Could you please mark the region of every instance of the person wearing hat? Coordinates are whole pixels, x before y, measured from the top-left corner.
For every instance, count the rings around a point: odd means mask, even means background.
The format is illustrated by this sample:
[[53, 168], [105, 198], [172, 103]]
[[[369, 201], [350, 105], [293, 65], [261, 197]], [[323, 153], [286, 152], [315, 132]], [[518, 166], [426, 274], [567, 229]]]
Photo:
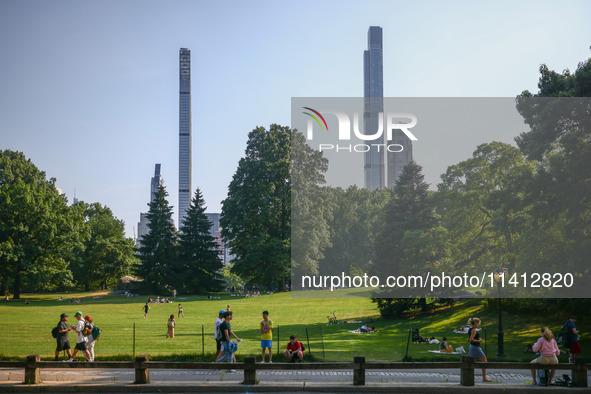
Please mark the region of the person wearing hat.
[[302, 362], [304, 356], [304, 352], [302, 348], [302, 344], [296, 340], [296, 335], [291, 335], [290, 340], [287, 345], [287, 349], [284, 353], [284, 356], [290, 360], [290, 362], [294, 362], [298, 359], [298, 362]]
[[75, 318], [79, 321], [76, 326], [71, 326], [77, 333], [77, 342], [72, 357], [69, 361], [73, 361], [76, 357], [79, 350], [82, 351], [87, 360], [90, 360], [90, 354], [87, 348], [87, 338], [84, 332], [85, 326], [85, 322], [82, 316], [83, 315], [81, 311], [77, 311], [75, 314]]
[[220, 310], [218, 318], [216, 320], [215, 325], [215, 329], [216, 351], [216, 361], [221, 351], [221, 335], [219, 329], [219, 328], [221, 324], [224, 320], [224, 316], [226, 312], [224, 309]]
[[55, 357], [54, 361], [58, 361], [59, 357], [59, 352], [65, 350], [69, 357], [68, 361], [72, 361], [72, 356], [71, 349], [68, 336], [68, 332], [72, 330], [67, 324], [68, 315], [63, 312], [60, 316], [60, 320], [57, 325], [58, 332], [57, 339], [57, 345], [55, 353]]

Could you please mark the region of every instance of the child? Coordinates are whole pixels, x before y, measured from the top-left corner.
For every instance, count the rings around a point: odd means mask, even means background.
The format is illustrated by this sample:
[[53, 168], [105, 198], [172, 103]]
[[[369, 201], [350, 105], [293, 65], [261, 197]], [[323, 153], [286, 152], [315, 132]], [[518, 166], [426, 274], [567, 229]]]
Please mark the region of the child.
[[178, 310], [179, 309], [177, 318], [181, 316], [181, 314], [184, 319], [184, 314], [182, 305], [179, 302], [178, 306]]
[[175, 322], [174, 314], [171, 314], [167, 324], [168, 330], [167, 335], [166, 333], [166, 338], [171, 337], [169, 338], [174, 338], [174, 334]]

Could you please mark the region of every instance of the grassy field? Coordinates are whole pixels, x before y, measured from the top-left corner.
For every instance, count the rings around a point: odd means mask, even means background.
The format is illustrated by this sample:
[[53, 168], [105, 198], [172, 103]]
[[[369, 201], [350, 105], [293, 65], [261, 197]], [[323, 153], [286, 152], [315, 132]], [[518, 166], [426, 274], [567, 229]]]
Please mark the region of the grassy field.
[[[237, 356], [256, 355], [260, 360], [260, 339], [259, 326], [262, 310], [268, 310], [276, 328], [274, 334], [274, 356], [278, 362], [277, 345], [283, 350], [289, 336], [293, 334], [308, 347], [307, 352], [317, 360], [336, 361], [351, 361], [355, 355], [365, 355], [368, 360], [400, 361], [405, 356], [409, 328], [420, 328], [421, 335], [440, 339], [445, 335], [454, 347], [462, 345], [467, 349], [467, 336], [452, 333], [472, 316], [480, 317], [487, 334], [487, 347], [489, 359], [494, 359], [497, 352], [496, 333], [497, 313], [493, 310], [485, 311], [478, 300], [459, 303], [451, 307], [425, 314], [411, 314], [403, 319], [393, 320], [380, 319], [376, 305], [366, 298], [292, 298], [291, 294], [285, 293], [246, 298], [225, 296], [213, 301], [203, 296], [190, 296], [170, 304], [152, 304], [147, 320], [143, 318], [143, 307], [147, 296], [129, 298], [122, 296], [92, 293], [75, 294], [24, 295], [22, 300], [0, 301], [0, 359], [18, 359], [30, 354], [40, 354], [43, 359], [52, 359], [56, 341], [50, 333], [64, 311], [70, 316], [69, 323], [75, 324], [74, 313], [79, 310], [92, 316], [103, 332], [95, 348], [97, 359], [132, 359], [135, 323], [135, 354], [148, 354], [154, 359], [211, 360], [215, 352], [214, 325], [218, 312], [229, 303], [234, 314], [232, 329], [242, 339]], [[556, 332], [562, 323], [563, 316], [547, 317], [540, 319], [504, 314], [505, 348], [506, 359], [529, 361], [534, 357], [523, 352], [527, 344], [537, 341], [540, 326], [547, 325]], [[415, 360], [454, 360], [460, 356], [441, 356], [427, 352], [438, 346], [410, 343], [409, 356]], [[361, 323], [327, 325], [327, 316], [334, 310], [340, 321], [364, 321], [372, 318], [378, 334], [354, 334], [347, 331], [361, 327]], [[178, 317], [174, 339], [165, 339], [167, 318], [172, 314], [177, 316], [178, 302], [182, 302], [186, 317]], [[588, 351], [589, 336], [583, 334], [581, 341], [585, 356], [591, 355]], [[68, 302], [72, 296], [78, 296], [82, 301], [79, 305]], [[70, 343], [74, 347], [75, 333], [70, 333]], [[61, 295], [66, 301], [57, 301]], [[25, 306], [25, 299], [31, 303]]]

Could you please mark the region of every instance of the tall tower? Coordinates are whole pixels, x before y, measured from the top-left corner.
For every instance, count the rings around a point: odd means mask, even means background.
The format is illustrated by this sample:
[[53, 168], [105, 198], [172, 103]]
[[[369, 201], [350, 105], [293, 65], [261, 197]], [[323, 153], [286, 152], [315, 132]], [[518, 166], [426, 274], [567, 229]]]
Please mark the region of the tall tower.
[[[156, 193], [159, 186], [163, 184], [163, 180], [161, 176], [161, 164], [155, 164], [154, 176], [151, 178], [150, 197], [150, 203], [154, 203]], [[136, 242], [136, 244], [139, 248], [141, 245], [141, 241], [142, 237], [150, 232], [149, 226], [148, 213], [140, 213], [140, 220], [138, 223], [138, 232]]]
[[179, 76], [179, 185], [178, 226], [180, 227], [189, 207], [191, 198], [191, 174], [192, 160], [191, 147], [192, 143], [191, 132], [192, 128], [191, 123], [191, 80], [190, 57], [190, 50], [186, 48], [180, 48]]
[[[383, 110], [383, 59], [382, 28], [378, 26], [371, 26], [368, 31], [368, 49], [364, 51], [364, 103], [363, 134], [374, 134], [378, 131], [379, 123], [379, 115]], [[384, 188], [384, 148], [372, 145], [370, 150], [365, 153], [364, 164], [364, 172], [365, 188], [372, 190]], [[384, 144], [384, 133], [379, 139], [372, 141], [372, 144]]]

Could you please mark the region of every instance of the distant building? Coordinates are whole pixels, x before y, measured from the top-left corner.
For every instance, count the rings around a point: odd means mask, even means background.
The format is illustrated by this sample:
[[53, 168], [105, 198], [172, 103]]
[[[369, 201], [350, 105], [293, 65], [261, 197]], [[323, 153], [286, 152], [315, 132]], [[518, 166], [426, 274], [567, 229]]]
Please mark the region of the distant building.
[[214, 237], [217, 244], [218, 254], [221, 260], [225, 263], [231, 262], [231, 256], [228, 248], [221, 235], [221, 230], [220, 223], [221, 213], [205, 213], [208, 219], [211, 223], [210, 231], [210, 235]]
[[[379, 113], [384, 112], [383, 97], [383, 39], [382, 28], [378, 26], [371, 26], [368, 31], [368, 49], [364, 51], [364, 134], [373, 134], [377, 132], [379, 125]], [[381, 138], [374, 144], [400, 144], [404, 149], [400, 152], [390, 152], [384, 153], [384, 149], [379, 150], [375, 145], [365, 154], [364, 169], [365, 188], [372, 190], [395, 186], [405, 166], [412, 160], [412, 141], [400, 130], [394, 130], [392, 141], [384, 141], [385, 130]]]
[[[155, 164], [155, 168], [154, 175], [151, 179], [150, 196], [150, 203], [154, 203], [156, 193], [159, 186], [162, 185], [163, 181], [161, 174], [161, 164]], [[149, 222], [147, 213], [140, 213], [140, 220], [138, 224], [138, 232], [136, 242], [136, 246], [139, 247], [141, 246], [141, 240], [143, 236], [149, 233]]]
[[192, 139], [191, 134], [192, 130], [191, 109], [191, 65], [190, 50], [186, 48], [181, 48], [179, 55], [179, 189], [178, 222], [180, 227], [182, 224], [182, 220], [186, 215], [190, 205], [191, 199], [191, 189], [192, 143]]
[[[379, 125], [379, 114], [383, 112], [383, 59], [382, 28], [378, 26], [371, 26], [368, 31], [368, 49], [364, 51], [364, 102], [363, 133], [369, 135], [377, 133]], [[371, 149], [365, 153], [364, 162], [364, 184], [365, 188], [371, 190], [380, 189], [384, 187], [384, 175], [385, 171], [384, 166], [384, 149], [380, 149], [376, 145], [385, 143], [383, 135], [378, 140], [372, 141]]]

